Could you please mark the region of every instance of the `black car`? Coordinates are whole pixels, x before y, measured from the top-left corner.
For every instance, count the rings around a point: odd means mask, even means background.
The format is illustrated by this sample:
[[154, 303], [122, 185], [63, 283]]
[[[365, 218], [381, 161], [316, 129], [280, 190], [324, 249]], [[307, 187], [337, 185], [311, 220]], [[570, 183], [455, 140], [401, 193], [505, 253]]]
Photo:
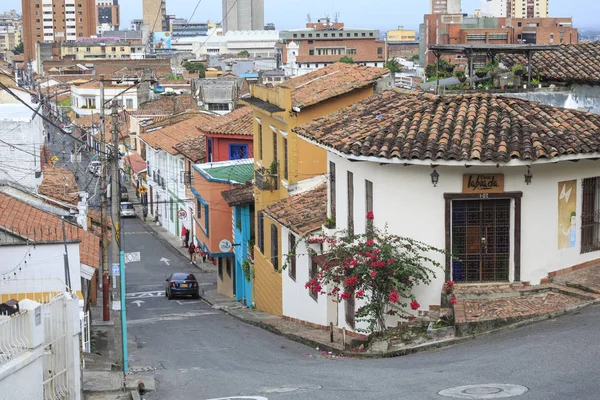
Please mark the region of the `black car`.
[[170, 300], [177, 296], [191, 296], [196, 299], [200, 298], [198, 281], [193, 274], [183, 273], [173, 273], [170, 277], [166, 279], [165, 292], [165, 296]]
[[120, 201], [129, 201], [129, 197], [127, 188], [125, 186], [121, 185], [120, 188]]

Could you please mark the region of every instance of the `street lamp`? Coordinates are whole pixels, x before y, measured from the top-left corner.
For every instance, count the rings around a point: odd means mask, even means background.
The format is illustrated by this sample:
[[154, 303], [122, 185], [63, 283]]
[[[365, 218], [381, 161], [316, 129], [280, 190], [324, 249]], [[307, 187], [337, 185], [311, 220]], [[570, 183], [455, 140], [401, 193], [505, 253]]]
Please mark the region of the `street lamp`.
[[436, 187], [438, 183], [439, 179], [439, 174], [434, 166], [433, 172], [430, 174], [431, 180], [431, 181], [434, 187]]

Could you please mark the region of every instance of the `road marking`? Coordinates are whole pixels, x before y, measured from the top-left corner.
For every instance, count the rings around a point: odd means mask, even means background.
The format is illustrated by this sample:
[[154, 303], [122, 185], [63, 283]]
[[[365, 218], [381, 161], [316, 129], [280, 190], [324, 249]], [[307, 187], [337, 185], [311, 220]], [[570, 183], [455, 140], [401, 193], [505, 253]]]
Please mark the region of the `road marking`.
[[140, 252], [131, 252], [129, 253], [125, 253], [125, 263], [138, 262], [142, 259], [141, 258]]
[[135, 300], [133, 301], [132, 302], [132, 303], [138, 305], [136, 306], [141, 307], [141, 304], [146, 303], [142, 300]]
[[131, 299], [144, 298], [148, 298], [165, 296], [165, 291], [161, 291], [159, 290], [157, 291], [140, 292], [128, 293], [126, 294], [126, 298]]
[[153, 232], [145, 231], [141, 231], [143, 232], [124, 232], [125, 235], [130, 235], [147, 234], [153, 234]]
[[265, 397], [259, 396], [235, 396], [233, 397], [227, 397], [221, 398], [207, 399], [210, 400], [237, 400], [241, 399], [260, 400], [269, 400]]
[[202, 301], [185, 301], [183, 302], [179, 300], [176, 301], [176, 302], [181, 305], [188, 304], [202, 303]]
[[165, 262], [168, 267], [170, 264], [170, 260], [168, 259], [163, 257], [163, 258], [160, 259], [160, 262]]
[[150, 324], [158, 322], [171, 321], [183, 320], [188, 319], [193, 317], [197, 317], [215, 315], [221, 315], [221, 313], [209, 311], [195, 311], [179, 314], [171, 314], [163, 316], [140, 319], [128, 320], [127, 323], [129, 325], [137, 325]]

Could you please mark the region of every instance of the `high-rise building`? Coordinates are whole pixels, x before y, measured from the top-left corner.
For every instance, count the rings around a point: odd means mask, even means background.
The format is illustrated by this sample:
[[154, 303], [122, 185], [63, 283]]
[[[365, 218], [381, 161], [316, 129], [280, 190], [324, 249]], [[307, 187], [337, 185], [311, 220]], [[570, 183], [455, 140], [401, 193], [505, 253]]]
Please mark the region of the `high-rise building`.
[[143, 24], [150, 25], [150, 32], [164, 32], [169, 31], [169, 22], [166, 16], [166, 0], [143, 0], [142, 4], [143, 12]]
[[461, 0], [430, 0], [430, 14], [457, 14], [461, 12]]
[[224, 35], [227, 31], [240, 30], [264, 30], [264, 0], [222, 0], [222, 10], [223, 20], [222, 24]]
[[120, 23], [120, 10], [118, 0], [96, 0], [97, 14], [97, 33], [100, 34], [106, 31], [114, 31], [119, 29]]
[[507, 12], [507, 16], [517, 18], [547, 18], [549, 14], [549, 0], [511, 0], [510, 8]]
[[480, 6], [481, 16], [486, 17], [507, 17], [512, 5], [512, 0], [480, 0]]
[[96, 0], [22, 0], [23, 22], [23, 36], [25, 60], [35, 59], [35, 46], [37, 42], [46, 43], [73, 41], [80, 37], [88, 37], [96, 34]]
[[12, 51], [22, 40], [22, 22], [21, 15], [14, 10], [0, 14], [0, 55], [6, 59], [7, 59], [8, 53]]

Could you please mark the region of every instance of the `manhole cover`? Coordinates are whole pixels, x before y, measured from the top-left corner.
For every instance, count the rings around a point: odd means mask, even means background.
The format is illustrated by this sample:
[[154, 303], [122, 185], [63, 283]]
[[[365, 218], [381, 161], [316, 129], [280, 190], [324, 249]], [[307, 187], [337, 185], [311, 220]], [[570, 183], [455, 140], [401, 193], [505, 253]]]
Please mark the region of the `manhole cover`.
[[507, 384], [481, 384], [479, 385], [469, 385], [456, 387], [442, 390], [438, 394], [445, 397], [464, 399], [495, 399], [519, 396], [527, 392], [529, 390], [526, 386]]

